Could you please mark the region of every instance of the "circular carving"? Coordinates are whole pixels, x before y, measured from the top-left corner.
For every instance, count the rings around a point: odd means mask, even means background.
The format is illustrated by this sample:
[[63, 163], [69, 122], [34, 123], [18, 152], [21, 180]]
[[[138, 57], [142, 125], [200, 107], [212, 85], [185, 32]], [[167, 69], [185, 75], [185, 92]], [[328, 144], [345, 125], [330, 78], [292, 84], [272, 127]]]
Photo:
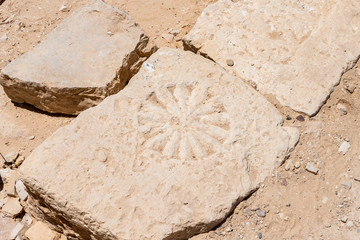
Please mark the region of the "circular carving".
[[139, 128], [139, 153], [150, 150], [156, 151], [169, 158], [182, 159], [202, 159], [222, 149], [222, 145], [229, 134], [230, 124], [228, 113], [218, 97], [211, 95], [207, 86], [201, 85], [193, 86], [181, 84], [158, 89], [150, 94], [145, 101], [140, 107], [138, 118]]

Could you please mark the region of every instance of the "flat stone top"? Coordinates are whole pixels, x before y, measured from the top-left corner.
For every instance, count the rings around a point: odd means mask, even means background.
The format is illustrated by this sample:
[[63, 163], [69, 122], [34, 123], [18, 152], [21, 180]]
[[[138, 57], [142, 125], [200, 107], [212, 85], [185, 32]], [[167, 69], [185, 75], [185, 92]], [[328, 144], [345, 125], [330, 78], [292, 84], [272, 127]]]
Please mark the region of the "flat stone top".
[[[281, 2], [274, 0], [264, 0], [242, 1], [221, 0], [205, 8], [194, 27], [184, 39], [185, 44], [214, 60], [222, 66], [229, 72], [250, 82], [259, 89], [262, 93], [274, 95], [282, 104], [309, 115], [314, 115], [319, 109], [332, 91], [334, 86], [338, 84], [342, 73], [354, 64], [360, 54], [360, 2], [351, 0], [301, 1], [286, 0]], [[228, 66], [227, 60], [233, 60], [234, 66]]]
[[23, 180], [33, 194], [40, 194], [50, 206], [59, 211], [72, 224], [85, 225], [98, 239], [184, 239], [200, 232], [209, 230], [225, 218], [239, 201], [246, 196], [280, 164], [298, 139], [297, 129], [282, 127], [282, 116], [265, 98], [239, 79], [228, 74], [218, 65], [200, 56], [179, 50], [163, 48], [150, 57], [124, 90], [105, 99], [101, 104], [82, 113], [67, 126], [58, 130], [31, 154], [21, 168]]
[[81, 8], [75, 12], [44, 38], [42, 42], [33, 49], [16, 59], [3, 69], [1, 73], [25, 82], [32, 82], [51, 87], [103, 87], [116, 77], [116, 72], [120, 69], [127, 54], [134, 50], [139, 42], [140, 37], [143, 33], [140, 27], [124, 12], [112, 7], [100, 0]]

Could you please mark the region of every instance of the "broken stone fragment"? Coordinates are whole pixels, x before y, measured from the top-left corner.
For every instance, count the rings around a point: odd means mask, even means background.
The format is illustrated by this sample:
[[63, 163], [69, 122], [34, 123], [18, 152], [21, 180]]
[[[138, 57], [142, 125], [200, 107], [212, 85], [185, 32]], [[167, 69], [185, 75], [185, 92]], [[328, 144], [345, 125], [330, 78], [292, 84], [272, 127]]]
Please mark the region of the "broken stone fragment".
[[12, 170], [8, 169], [3, 169], [5, 170], [0, 171], [0, 174], [2, 179], [4, 183], [4, 190], [7, 194], [7, 195], [12, 197], [16, 197], [15, 185], [17, 178], [18, 180], [18, 175], [17, 171]]
[[16, 238], [21, 231], [24, 227], [25, 226], [21, 223], [17, 223], [17, 224], [13, 230], [11, 231], [9, 239], [12, 240], [16, 239]]
[[17, 152], [12, 152], [4, 156], [4, 159], [7, 164], [11, 164], [15, 163], [15, 162], [19, 156], [19, 153]]
[[[43, 39], [41, 43], [28, 52], [14, 60], [3, 69], [0, 78], [0, 82], [9, 98], [16, 102], [21, 103], [25, 102], [45, 111], [58, 113], [73, 114], [78, 114], [82, 111], [99, 103], [106, 97], [116, 93], [122, 89], [133, 75], [138, 71], [141, 65], [156, 49], [138, 25], [128, 14], [109, 5], [100, 0], [96, 0], [91, 4], [85, 6], [76, 11]], [[107, 35], [110, 30], [111, 36]]]
[[351, 146], [349, 142], [345, 141], [344, 141], [339, 148], [339, 153], [342, 153], [344, 155], [348, 152]]
[[[193, 29], [184, 37], [183, 41], [186, 48], [212, 59], [231, 73], [255, 85], [261, 93], [274, 95], [281, 104], [288, 106], [297, 111], [312, 115], [316, 114], [340, 80], [342, 73], [353, 66], [357, 62], [360, 52], [360, 1], [347, 0], [317, 1], [303, 1], [283, 0], [280, 5], [278, 0], [260, 0], [244, 1], [221, 0], [207, 6], [197, 21]], [[227, 64], [228, 57], [232, 59], [236, 64], [232, 66]]]
[[23, 208], [20, 203], [18, 199], [10, 197], [2, 208], [2, 213], [6, 216], [13, 218], [14, 218], [23, 212]]
[[33, 151], [20, 168], [22, 179], [28, 190], [32, 214], [45, 213], [39, 203], [44, 202], [53, 210], [45, 217], [56, 223], [60, 214], [64, 220], [59, 225], [69, 230], [73, 225], [80, 239], [118, 240], [123, 239], [186, 239], [194, 235], [211, 229], [226, 218], [240, 200], [247, 196], [280, 165], [299, 139], [297, 128], [282, 127], [282, 115], [264, 97], [239, 79], [227, 73], [224, 69], [213, 62], [192, 53], [174, 49], [162, 48], [150, 57], [124, 90], [104, 100], [101, 104], [82, 113], [68, 125], [58, 130]]
[[21, 200], [25, 201], [27, 199], [28, 195], [28, 194], [22, 181], [21, 180], [17, 180], [15, 184], [15, 189], [17, 193], [17, 194]]
[[319, 170], [314, 164], [315, 163], [310, 162], [308, 163], [307, 164], [305, 169], [310, 172], [316, 175], [317, 174]]
[[40, 240], [38, 239], [45, 240], [56, 240], [60, 239], [60, 234], [50, 229], [45, 223], [38, 221], [25, 232], [25, 236], [30, 240]]

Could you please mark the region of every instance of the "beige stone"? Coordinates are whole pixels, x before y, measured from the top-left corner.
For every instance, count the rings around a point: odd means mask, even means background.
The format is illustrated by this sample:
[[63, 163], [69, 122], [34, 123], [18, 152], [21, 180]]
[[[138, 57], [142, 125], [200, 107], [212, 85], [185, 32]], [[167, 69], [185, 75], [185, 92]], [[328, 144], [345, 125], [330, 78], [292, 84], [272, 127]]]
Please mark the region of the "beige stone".
[[23, 210], [23, 208], [20, 203], [18, 199], [16, 198], [8, 198], [7, 202], [5, 204], [2, 208], [2, 212], [4, 215], [9, 217], [14, 218], [20, 214]]
[[19, 57], [3, 69], [0, 78], [0, 82], [6, 93], [13, 101], [21, 103], [26, 102], [48, 112], [56, 112], [68, 114], [77, 114], [83, 110], [98, 104], [106, 97], [121, 90], [132, 76], [137, 72], [142, 62], [151, 55], [155, 48], [149, 41], [149, 39], [135, 21], [126, 13], [108, 5], [101, 0], [97, 0], [92, 3], [81, 8], [65, 20], [38, 45], [32, 50]]
[[[236, 1], [231, 0], [221, 0], [205, 8], [194, 27], [184, 39], [185, 45], [192, 50], [212, 59], [225, 68], [229, 72], [251, 83], [264, 94], [272, 94], [284, 105], [289, 106], [295, 110], [311, 115], [316, 114], [340, 80], [342, 73], [353, 66], [360, 54], [360, 2], [351, 0], [299, 1], [287, 0], [283, 1], [269, 0]], [[226, 63], [227, 59], [233, 59], [234, 65], [229, 67]]]
[[82, 113], [67, 126], [60, 129], [38, 147], [20, 167], [23, 180], [28, 189], [30, 198], [35, 204], [34, 213], [45, 212], [39, 203], [43, 203], [56, 212], [47, 214], [55, 221], [62, 221], [56, 217], [60, 215], [65, 219], [62, 223], [77, 226], [76, 230], [82, 239], [157, 239], [185, 239], [195, 234], [209, 230], [222, 221], [244, 197], [248, 196], [284, 159], [297, 141], [299, 136], [296, 129], [282, 127], [283, 117], [265, 98], [239, 79], [229, 74], [218, 65], [200, 56], [179, 50], [162, 48], [145, 62], [142, 68], [123, 91], [104, 100], [101, 104]]
[[2, 169], [4, 170], [0, 171], [0, 175], [4, 183], [4, 189], [3, 189], [9, 196], [14, 197], [18, 194], [16, 194], [15, 186], [16, 180], [18, 180], [18, 172], [10, 169]]
[[60, 238], [60, 234], [57, 233], [50, 229], [45, 223], [38, 221], [25, 232], [25, 236], [30, 240], [57, 240]]

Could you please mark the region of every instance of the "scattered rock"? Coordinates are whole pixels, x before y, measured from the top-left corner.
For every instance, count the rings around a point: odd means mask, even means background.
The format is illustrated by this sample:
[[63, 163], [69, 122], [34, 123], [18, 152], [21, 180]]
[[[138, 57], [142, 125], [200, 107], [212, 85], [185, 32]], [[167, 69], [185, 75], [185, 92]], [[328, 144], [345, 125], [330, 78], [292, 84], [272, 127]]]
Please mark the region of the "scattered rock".
[[170, 42], [174, 39], [174, 35], [166, 33], [164, 33], [161, 35], [162, 37], [163, 38], [168, 42]]
[[11, 231], [10, 235], [9, 239], [10, 237], [10, 240], [14, 240], [18, 235], [24, 227], [25, 226], [21, 223], [17, 223], [17, 224], [13, 230]]
[[28, 194], [22, 181], [21, 180], [17, 180], [15, 186], [16, 191], [21, 200], [25, 201], [27, 199], [28, 195]]
[[342, 115], [346, 115], [347, 113], [347, 107], [344, 105], [340, 103], [337, 104], [337, 108], [341, 113]]
[[[78, 231], [82, 239], [173, 239], [187, 239], [194, 235], [211, 229], [231, 212], [235, 202], [247, 196], [279, 166], [298, 140], [298, 131], [294, 128], [282, 127], [283, 118], [275, 107], [249, 85], [227, 73], [215, 63], [191, 52], [162, 47], [143, 64], [154, 68], [143, 67], [124, 90], [106, 100], [99, 105], [81, 114], [68, 125], [58, 130], [33, 151], [20, 168], [22, 179], [28, 191], [37, 196], [54, 210], [64, 218], [61, 224], [76, 222], [79, 229], [86, 228], [90, 231]], [[97, 157], [100, 150], [107, 154], [106, 163]], [[239, 140], [248, 135], [247, 142]], [[256, 128], [248, 127], [255, 121]], [[247, 148], [252, 144], [258, 148]], [[50, 221], [60, 221], [55, 217]], [[246, 161], [249, 165], [239, 164]], [[34, 203], [34, 209], [40, 207]]]
[[314, 163], [310, 162], [308, 162], [305, 169], [309, 172], [310, 172], [316, 175], [317, 174], [319, 170], [315, 165]]
[[[45, 111], [57, 113], [71, 114], [75, 115], [88, 108], [98, 104], [106, 97], [116, 93], [122, 89], [133, 75], [137, 73], [143, 63], [156, 49], [140, 27], [128, 14], [113, 7], [100, 0], [96, 1], [79, 9], [61, 23], [36, 46], [28, 52], [20, 56], [1, 70], [0, 82], [9, 98], [18, 103], [25, 102]], [[111, 29], [112, 37], [106, 34]]]
[[4, 189], [8, 196], [14, 197], [16, 196], [15, 185], [17, 178], [18, 180], [18, 175], [17, 171], [12, 170], [8, 169], [8, 171], [4, 171], [0, 172], [1, 177], [4, 182]]
[[227, 59], [226, 62], [227, 65], [230, 66], [234, 66], [234, 61], [231, 59]]
[[298, 115], [296, 118], [296, 120], [301, 121], [299, 122], [304, 122], [305, 120], [304, 116], [302, 115]]
[[252, 216], [252, 212], [250, 208], [247, 208], [243, 211], [246, 215], [251, 216]]
[[349, 217], [345, 216], [340, 219], [343, 223], [346, 223], [348, 219], [348, 218]]
[[24, 156], [19, 156], [16, 161], [14, 165], [12, 165], [16, 168], [17, 168], [24, 162], [25, 158]]
[[297, 169], [301, 167], [301, 163], [299, 162], [295, 162], [294, 168], [295, 167]]
[[[239, 77], [256, 83], [260, 93], [274, 95], [282, 105], [289, 106], [296, 111], [303, 112], [309, 115], [315, 115], [331, 93], [334, 86], [338, 84], [342, 73], [358, 59], [359, 47], [352, 42], [357, 42], [360, 37], [360, 31], [353, 31], [360, 28], [360, 8], [359, 3], [352, 0], [332, 1], [311, 1], [311, 10], [306, 9], [309, 5], [302, 3], [295, 4], [292, 0], [282, 1], [280, 8], [278, 1], [265, 1], [261, 0], [241, 1], [220, 0], [207, 6], [201, 14], [192, 30], [183, 39], [184, 44], [187, 48], [209, 57], [229, 71]], [[227, 66], [226, 60], [230, 54], [238, 64], [232, 67]], [[337, 9], [330, 12], [329, 9]], [[244, 12], [247, 14], [238, 14]]]
[[280, 178], [279, 181], [282, 186], [287, 186], [288, 184], [288, 180], [287, 182], [286, 178]]
[[294, 168], [294, 164], [290, 161], [288, 161], [285, 166], [285, 170], [287, 171], [295, 169]]
[[22, 219], [21, 222], [24, 226], [31, 226], [31, 225], [33, 221], [33, 220], [29, 214], [27, 212]]
[[60, 234], [57, 233], [49, 228], [45, 223], [38, 221], [25, 232], [25, 236], [30, 240], [40, 240], [38, 239], [45, 240], [57, 240], [60, 238]]
[[4, 33], [0, 38], [0, 42], [3, 42], [7, 40], [8, 38], [6, 33]]
[[351, 146], [349, 142], [345, 141], [341, 144], [341, 145], [338, 151], [340, 152], [338, 153], [343, 153], [344, 156], [346, 153], [347, 153]]
[[66, 7], [68, 6], [62, 5], [59, 10], [59, 11], [63, 12], [67, 12], [70, 10]]
[[256, 213], [258, 217], [260, 217], [264, 218], [266, 215], [266, 211], [261, 209], [257, 209], [259, 210], [256, 210]]
[[181, 29], [170, 29], [169, 33], [175, 36], [176, 36], [181, 33]]
[[12, 152], [4, 156], [4, 159], [7, 164], [11, 164], [15, 163], [16, 159], [18, 158], [19, 154], [18, 152]]
[[13, 218], [14, 218], [23, 212], [23, 208], [20, 203], [18, 199], [10, 197], [2, 208], [2, 213], [6, 216]]
[[351, 181], [345, 181], [341, 182], [341, 184], [345, 189], [350, 190], [352, 188], [352, 184]]

